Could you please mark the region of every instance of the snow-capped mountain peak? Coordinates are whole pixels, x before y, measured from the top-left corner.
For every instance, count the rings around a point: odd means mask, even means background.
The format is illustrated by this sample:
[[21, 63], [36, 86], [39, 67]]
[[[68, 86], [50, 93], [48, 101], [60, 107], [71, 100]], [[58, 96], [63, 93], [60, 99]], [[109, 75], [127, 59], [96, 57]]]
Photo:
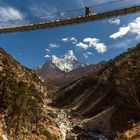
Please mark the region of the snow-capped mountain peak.
[[75, 60], [77, 61], [77, 58], [75, 56], [73, 51], [72, 50], [68, 50], [64, 56], [65, 59], [72, 60], [72, 61]]
[[66, 72], [72, 71], [73, 70], [82, 66], [83, 65], [79, 62], [74, 54], [75, 53], [71, 50], [68, 50], [63, 56], [59, 57], [55, 56], [57, 55], [52, 55], [49, 59], [48, 57], [44, 65], [46, 67], [56, 67], [60, 70]]

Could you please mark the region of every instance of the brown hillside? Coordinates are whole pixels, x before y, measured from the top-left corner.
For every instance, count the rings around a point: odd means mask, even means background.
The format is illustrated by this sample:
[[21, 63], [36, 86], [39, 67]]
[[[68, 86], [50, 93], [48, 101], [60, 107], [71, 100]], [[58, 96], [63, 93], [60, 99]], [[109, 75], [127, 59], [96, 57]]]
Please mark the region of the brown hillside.
[[72, 110], [71, 113], [77, 116], [85, 118], [85, 122], [84, 127], [87, 128], [93, 128], [97, 127], [101, 130], [106, 131], [110, 131], [113, 133], [117, 131], [121, 131], [125, 130], [128, 126], [128, 121], [133, 119], [135, 122], [140, 121], [140, 63], [140, 43], [134, 48], [133, 48], [111, 60], [101, 67], [97, 69], [87, 76], [79, 79], [75, 81], [71, 84], [59, 90], [56, 94], [57, 97], [54, 101], [55, 106], [62, 107], [66, 107]]

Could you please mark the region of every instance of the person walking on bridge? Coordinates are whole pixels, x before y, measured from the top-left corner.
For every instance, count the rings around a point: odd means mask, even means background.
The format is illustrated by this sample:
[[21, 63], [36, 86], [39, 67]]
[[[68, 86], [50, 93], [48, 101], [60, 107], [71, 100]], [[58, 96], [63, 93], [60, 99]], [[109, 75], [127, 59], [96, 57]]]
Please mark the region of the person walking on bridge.
[[85, 10], [85, 16], [90, 16], [91, 12], [90, 7], [87, 7], [86, 5]]

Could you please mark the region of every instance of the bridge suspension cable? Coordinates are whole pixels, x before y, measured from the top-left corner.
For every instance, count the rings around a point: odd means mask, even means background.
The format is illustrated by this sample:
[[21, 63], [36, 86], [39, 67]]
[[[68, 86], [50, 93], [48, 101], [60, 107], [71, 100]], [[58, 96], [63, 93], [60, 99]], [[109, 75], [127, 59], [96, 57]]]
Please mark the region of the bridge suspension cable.
[[[46, 16], [31, 17], [20, 20], [19, 19], [15, 20], [9, 20], [5, 22], [0, 22], [0, 33], [16, 32], [21, 31], [35, 30], [40, 29], [53, 27], [66, 25], [82, 23], [83, 22], [99, 20], [116, 16], [128, 14], [138, 12], [140, 11], [140, 0], [137, 0], [132, 6], [132, 0], [115, 0], [117, 1], [113, 1], [106, 3], [104, 3], [92, 6], [88, 6], [91, 8], [92, 12], [89, 16], [85, 16], [84, 10], [86, 9], [82, 8], [73, 10], [66, 11], [62, 11], [55, 14], [45, 15]], [[125, 6], [126, 4], [125, 2], [127, 2], [127, 7]], [[116, 4], [117, 2], [117, 5], [112, 5], [115, 4]]]

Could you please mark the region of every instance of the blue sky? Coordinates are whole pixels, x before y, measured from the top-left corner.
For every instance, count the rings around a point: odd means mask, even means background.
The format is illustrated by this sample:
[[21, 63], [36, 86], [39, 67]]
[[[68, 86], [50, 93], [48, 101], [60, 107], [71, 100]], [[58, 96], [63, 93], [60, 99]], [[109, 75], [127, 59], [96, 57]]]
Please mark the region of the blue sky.
[[[60, 56], [64, 54], [69, 50], [73, 50], [76, 56], [81, 62], [92, 63], [97, 63], [102, 60], [108, 60], [121, 53], [125, 51], [130, 47], [135, 46], [140, 40], [140, 13], [138, 13], [105, 20], [99, 21], [61, 27], [46, 29], [44, 30], [16, 33], [0, 34], [0, 47], [4, 48], [8, 52], [24, 65], [31, 68], [37, 67], [38, 65], [43, 64], [48, 57], [54, 54], [57, 56]], [[49, 15], [55, 15], [56, 13], [75, 9], [80, 9], [87, 5], [90, 6], [96, 5], [107, 2], [109, 2], [112, 0], [58, 0], [40, 0], [0, 0], [0, 25], [7, 24], [7, 21], [12, 20], [22, 20], [29, 17], [33, 17]], [[122, 4], [118, 3], [114, 6], [116, 7], [132, 5], [136, 3], [140, 3], [140, 0], [123, 0], [124, 2], [121, 1]], [[109, 9], [112, 9], [114, 5], [109, 5], [111, 6], [97, 7], [94, 8], [94, 12], [105, 11]], [[52, 16], [51, 19], [56, 18]], [[82, 14], [81, 12], [76, 14]]]

